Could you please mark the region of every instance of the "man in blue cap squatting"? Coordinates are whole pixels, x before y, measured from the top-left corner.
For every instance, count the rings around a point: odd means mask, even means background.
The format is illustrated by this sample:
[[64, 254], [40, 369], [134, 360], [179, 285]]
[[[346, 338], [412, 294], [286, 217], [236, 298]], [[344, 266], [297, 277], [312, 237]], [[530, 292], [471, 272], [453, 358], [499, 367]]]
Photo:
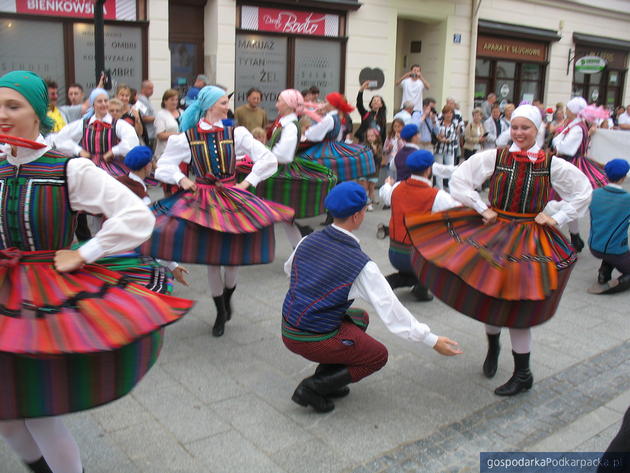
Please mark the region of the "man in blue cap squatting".
[[433, 299], [427, 288], [420, 284], [411, 265], [412, 245], [404, 223], [405, 217], [412, 213], [427, 213], [443, 211], [463, 205], [452, 198], [448, 192], [432, 187], [432, 171], [434, 164], [434, 155], [428, 150], [416, 150], [406, 157], [405, 167], [411, 173], [408, 178], [393, 185], [393, 181], [390, 177], [378, 192], [384, 204], [391, 206], [391, 217], [389, 227], [390, 242], [389, 257], [391, 264], [399, 271], [390, 275], [386, 278], [392, 288], [413, 286], [413, 293], [418, 301], [429, 301]]
[[[614, 159], [605, 164], [605, 171], [610, 183], [604, 187], [593, 191], [590, 205], [591, 225], [589, 244], [591, 252], [596, 258], [603, 259], [599, 270], [598, 279], [599, 286], [589, 292], [608, 294], [620, 292], [630, 288], [630, 251], [628, 245], [628, 232], [630, 217], [630, 194], [621, 187], [630, 169], [629, 163], [622, 159]], [[612, 279], [612, 271], [616, 268], [622, 275], [616, 279]]]
[[355, 182], [345, 182], [335, 187], [326, 198], [325, 205], [334, 218], [333, 224], [302, 239], [285, 265], [285, 271], [290, 277], [290, 287], [284, 302], [282, 329], [283, 341], [289, 350], [319, 364], [314, 375], [305, 379], [299, 384], [292, 397], [293, 401], [303, 406], [311, 406], [318, 412], [329, 412], [335, 408], [331, 399], [346, 396], [349, 392], [348, 384], [356, 382], [382, 368], [387, 361], [388, 353], [385, 346], [367, 334], [368, 317], [366, 312], [350, 308], [355, 298], [359, 297], [370, 302], [389, 330], [393, 333], [409, 340], [424, 343], [443, 355], [451, 356], [461, 353], [455, 341], [432, 334], [427, 325], [418, 322], [396, 297], [375, 263], [361, 250], [358, 239], [351, 233], [362, 225], [368, 200], [365, 190]]

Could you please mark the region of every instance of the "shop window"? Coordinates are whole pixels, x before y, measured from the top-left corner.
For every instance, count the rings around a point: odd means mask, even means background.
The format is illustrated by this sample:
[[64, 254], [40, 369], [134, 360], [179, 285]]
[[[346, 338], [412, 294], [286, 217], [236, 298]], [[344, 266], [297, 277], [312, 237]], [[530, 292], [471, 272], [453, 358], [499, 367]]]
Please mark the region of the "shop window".
[[503, 106], [509, 102], [516, 103], [523, 101], [531, 102], [536, 99], [541, 100], [543, 95], [544, 64], [513, 61], [478, 58], [476, 62], [477, 66], [475, 81], [475, 105], [478, 106], [490, 92], [494, 92], [497, 96], [499, 103]]
[[252, 86], [262, 91], [261, 105], [270, 117], [277, 114], [275, 103], [279, 92], [287, 88], [287, 72], [288, 38], [272, 35], [244, 34], [238, 33], [236, 37], [235, 74], [235, 88], [236, 92], [234, 98], [235, 108], [246, 103], [246, 93]]
[[622, 105], [626, 66], [627, 62], [627, 53], [624, 51], [604, 49], [586, 46], [576, 46], [575, 60], [587, 56], [598, 56], [606, 61], [606, 66], [601, 71], [591, 74], [585, 73], [574, 69], [572, 88], [572, 92], [574, 96], [581, 96], [585, 98], [587, 102], [605, 106], [612, 110], [617, 105]]
[[[0, 22], [0, 76], [12, 70], [29, 70], [35, 72], [43, 78], [56, 81], [59, 87], [59, 105], [63, 104], [65, 96], [66, 79], [63, 34], [63, 23], [2, 18]], [[33, 40], [36, 31], [37, 41]]]
[[306, 89], [312, 86], [317, 86], [320, 90], [320, 96], [324, 96], [329, 93], [340, 90], [341, 80], [340, 76], [341, 64], [341, 44], [336, 41], [331, 41], [311, 39], [296, 39], [295, 46], [294, 62], [295, 66], [294, 88], [301, 90]]

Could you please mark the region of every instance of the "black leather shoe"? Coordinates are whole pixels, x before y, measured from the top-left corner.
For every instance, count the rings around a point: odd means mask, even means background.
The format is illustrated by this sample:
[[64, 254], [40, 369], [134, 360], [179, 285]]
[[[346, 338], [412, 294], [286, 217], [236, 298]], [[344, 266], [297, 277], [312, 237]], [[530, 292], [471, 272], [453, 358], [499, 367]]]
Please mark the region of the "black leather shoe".
[[377, 228], [377, 232], [376, 235], [377, 239], [385, 239], [388, 235], [389, 237], [389, 227], [381, 223], [382, 224], [378, 224]]
[[333, 402], [316, 392], [316, 391], [305, 385], [305, 383], [309, 378], [301, 382], [294, 392], [291, 399], [296, 403], [304, 407], [308, 407], [310, 405], [317, 413], [326, 413], [332, 411], [335, 407]]
[[630, 274], [626, 274], [621, 276], [615, 280], [608, 282], [609, 288], [602, 292], [602, 294], [612, 294], [622, 292], [630, 288]]
[[232, 314], [231, 299], [233, 293], [234, 293], [236, 286], [232, 288], [224, 288], [223, 296], [225, 309], [226, 309], [226, 321], [232, 320], [231, 319]]
[[598, 273], [598, 283], [600, 284], [604, 284], [611, 280], [612, 276], [613, 266], [608, 263], [602, 261]]
[[584, 247], [584, 243], [579, 233], [571, 233], [570, 236], [571, 241], [572, 245], [576, 251], [576, 252], [580, 253], [583, 249]]
[[415, 297], [417, 301], [425, 302], [432, 301], [434, 297], [433, 296], [426, 287], [422, 286], [420, 283], [416, 283], [412, 289], [412, 293]]
[[314, 232], [314, 230], [312, 227], [305, 225], [301, 225], [297, 223], [295, 223], [295, 224], [300, 232], [302, 237], [304, 237]]
[[511, 378], [504, 384], [495, 389], [495, 394], [499, 396], [513, 396], [521, 392], [529, 390], [533, 384], [533, 376], [529, 368], [529, 353], [523, 354], [513, 353], [515, 364], [515, 369]]
[[53, 473], [49, 466], [43, 457], [41, 457], [41, 458], [34, 462], [30, 463], [26, 463], [26, 465], [31, 472], [36, 473]]
[[487, 334], [488, 342], [488, 348], [487, 355], [483, 364], [483, 371], [484, 375], [488, 378], [493, 378], [495, 375], [497, 370], [499, 353], [500, 353], [500, 345], [499, 341], [500, 337], [500, 334]]
[[213, 297], [217, 313], [214, 325], [212, 329], [212, 335], [216, 337], [221, 337], [224, 333], [224, 329], [227, 318], [227, 311], [225, 306], [224, 298], [222, 294], [221, 296]]

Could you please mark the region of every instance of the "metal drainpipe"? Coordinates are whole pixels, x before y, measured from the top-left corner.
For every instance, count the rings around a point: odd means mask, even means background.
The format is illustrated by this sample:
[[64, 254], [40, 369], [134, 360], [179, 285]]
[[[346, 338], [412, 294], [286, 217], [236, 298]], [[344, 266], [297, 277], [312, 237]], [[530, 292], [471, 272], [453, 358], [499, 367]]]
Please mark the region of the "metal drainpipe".
[[483, 0], [471, 0], [471, 29], [469, 59], [469, 70], [468, 77], [469, 81], [468, 88], [469, 91], [468, 96], [468, 117], [474, 108], [475, 79], [476, 57], [479, 12], [481, 4]]

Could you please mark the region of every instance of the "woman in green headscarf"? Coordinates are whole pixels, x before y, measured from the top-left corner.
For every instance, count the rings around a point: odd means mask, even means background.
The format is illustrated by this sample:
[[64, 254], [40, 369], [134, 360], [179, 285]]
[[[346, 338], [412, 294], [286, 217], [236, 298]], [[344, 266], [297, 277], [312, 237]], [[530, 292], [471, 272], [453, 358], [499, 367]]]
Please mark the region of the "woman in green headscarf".
[[[13, 71], [0, 78], [0, 433], [32, 471], [38, 473], [81, 473], [82, 466], [77, 444], [58, 415], [90, 408], [119, 398], [131, 390], [156, 360], [162, 342], [163, 326], [177, 320], [191, 307], [190, 301], [163, 297], [135, 284], [127, 284], [121, 275], [92, 263], [99, 258], [135, 248], [150, 236], [155, 219], [145, 205], [130, 190], [98, 168], [88, 159], [67, 157], [51, 150], [42, 136], [52, 125], [46, 114], [48, 106], [47, 87], [41, 78], [29, 71]], [[70, 250], [78, 211], [105, 215], [108, 221], [96, 235], [78, 250]]]

